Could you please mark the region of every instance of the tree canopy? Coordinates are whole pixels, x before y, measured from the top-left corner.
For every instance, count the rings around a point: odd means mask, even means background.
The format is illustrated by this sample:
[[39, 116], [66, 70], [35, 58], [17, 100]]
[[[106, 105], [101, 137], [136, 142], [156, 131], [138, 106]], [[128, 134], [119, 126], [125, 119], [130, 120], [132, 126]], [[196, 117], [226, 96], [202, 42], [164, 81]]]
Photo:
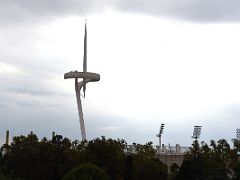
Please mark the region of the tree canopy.
[[64, 138], [60, 135], [56, 135], [50, 140], [44, 137], [40, 141], [36, 134], [31, 133], [26, 136], [17, 136], [13, 138], [13, 142], [8, 147], [8, 151], [4, 156], [0, 158], [0, 172], [7, 178], [14, 179], [19, 178], [29, 180], [52, 180], [69, 179], [80, 176], [80, 179], [93, 179], [97, 176], [102, 177], [102, 179], [117, 180], [129, 179], [133, 180], [144, 179], [149, 176], [148, 180], [155, 179], [166, 179], [167, 175], [167, 167], [157, 159], [155, 157], [155, 151], [151, 142], [142, 145], [138, 144], [136, 146], [136, 154], [128, 154], [124, 152], [126, 145], [126, 141], [119, 139], [115, 140], [111, 138], [107, 139], [103, 136], [87, 142], [76, 140], [72, 141], [68, 138]]
[[240, 168], [239, 156], [238, 154], [240, 145], [239, 140], [233, 139], [234, 145], [235, 146], [231, 149], [229, 144], [225, 139], [221, 139], [216, 142], [212, 139], [209, 145], [203, 142], [202, 141], [201, 146], [197, 140], [194, 141], [190, 152], [186, 154], [184, 160], [176, 177], [176, 179], [184, 179], [188, 180], [193, 179], [214, 179], [218, 180], [235, 179], [240, 179], [239, 175], [240, 171], [239, 166]]
[[194, 179], [211, 180], [240, 179], [240, 163], [239, 159], [240, 149], [240, 141], [233, 138], [233, 147], [231, 148], [227, 141], [223, 139], [216, 141], [213, 140], [208, 144], [204, 142], [200, 143], [195, 139], [189, 152], [185, 155], [181, 167], [174, 163], [169, 169], [170, 175], [167, 173], [169, 167], [156, 158], [156, 150], [153, 146], [152, 142], [148, 142], [144, 144], [139, 144], [133, 143], [134, 153], [126, 152], [127, 142], [121, 139], [107, 139], [103, 136], [89, 141], [85, 141], [71, 140], [60, 135], [55, 135], [49, 140], [45, 137], [40, 140], [35, 133], [31, 133], [26, 136], [19, 136], [13, 137], [13, 142], [9, 145], [4, 145], [0, 148], [6, 152], [4, 155], [0, 154], [0, 179], [35, 180], [66, 180], [75, 179], [92, 180], [96, 179], [111, 180], [164, 180], [169, 179], [190, 180]]
[[93, 164], [88, 163], [83, 165], [82, 165], [78, 167], [74, 168], [67, 173], [63, 178], [62, 180], [78, 180], [76, 179], [85, 180], [108, 180], [109, 178], [107, 174], [100, 168], [97, 166]]

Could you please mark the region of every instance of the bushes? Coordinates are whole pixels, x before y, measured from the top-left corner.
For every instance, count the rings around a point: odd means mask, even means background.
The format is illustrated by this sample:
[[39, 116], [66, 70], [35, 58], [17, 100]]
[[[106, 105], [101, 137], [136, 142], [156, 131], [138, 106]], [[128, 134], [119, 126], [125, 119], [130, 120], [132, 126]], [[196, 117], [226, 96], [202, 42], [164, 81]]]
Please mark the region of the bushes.
[[1, 159], [0, 157], [0, 169], [4, 175], [5, 174], [12, 179], [21, 178], [28, 180], [59, 180], [63, 178], [66, 179], [73, 179], [79, 176], [82, 179], [94, 179], [95, 177], [112, 180], [133, 180], [146, 177], [150, 174], [149, 180], [157, 178], [154, 177], [166, 177], [167, 171], [161, 162], [154, 158], [155, 152], [152, 146], [152, 143], [148, 143], [144, 145], [137, 144], [137, 154], [130, 158], [124, 153], [124, 149], [127, 143], [123, 140], [106, 139], [105, 137], [97, 138], [91, 141], [87, 142], [72, 141], [59, 135], [54, 136], [50, 141], [45, 138], [41, 140], [34, 134], [32, 133], [26, 136], [20, 136], [14, 137], [7, 154]]
[[238, 167], [240, 163], [239, 162], [237, 151], [238, 153], [240, 149], [239, 143], [240, 144], [239, 140], [234, 140], [234, 147], [232, 150], [226, 140], [221, 139], [216, 142], [213, 139], [210, 143], [210, 146], [203, 142], [199, 145], [198, 141], [194, 141], [190, 153], [186, 154], [184, 160], [176, 177], [176, 179], [190, 179], [188, 180], [195, 179], [210, 179], [223, 180], [231, 178], [232, 179], [239, 179], [239, 171]]
[[108, 176], [102, 169], [95, 165], [88, 163], [87, 163], [71, 170], [64, 176], [62, 180], [95, 180], [109, 180], [109, 178]]

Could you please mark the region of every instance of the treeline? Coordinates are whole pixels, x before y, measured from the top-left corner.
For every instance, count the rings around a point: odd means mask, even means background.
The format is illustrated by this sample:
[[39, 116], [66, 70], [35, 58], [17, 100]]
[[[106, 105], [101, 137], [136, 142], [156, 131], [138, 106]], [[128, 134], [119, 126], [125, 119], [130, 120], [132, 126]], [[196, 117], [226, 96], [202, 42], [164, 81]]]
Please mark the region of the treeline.
[[233, 147], [232, 149], [225, 139], [221, 139], [217, 141], [211, 140], [210, 145], [203, 142], [202, 141], [201, 146], [196, 139], [193, 143], [190, 152], [185, 155], [184, 160], [181, 167], [177, 173], [175, 173], [176, 179], [193, 180], [197, 179], [200, 180], [225, 180], [229, 179], [240, 180], [240, 141], [236, 139], [233, 139]]
[[209, 145], [203, 142], [201, 144], [195, 139], [190, 150], [185, 156], [181, 168], [173, 163], [168, 172], [168, 167], [156, 158], [156, 151], [153, 147], [151, 142], [147, 143], [143, 145], [139, 144], [134, 144], [136, 153], [132, 154], [128, 154], [125, 150], [126, 146], [126, 142], [122, 140], [107, 139], [103, 137], [86, 142], [76, 140], [72, 141], [68, 138], [64, 138], [60, 135], [55, 135], [49, 140], [46, 138], [39, 140], [36, 134], [31, 133], [26, 136], [15, 136], [11, 145], [3, 145], [1, 149], [5, 154], [0, 156], [0, 179], [35, 180], [74, 180], [78, 179], [85, 180], [165, 180], [169, 179], [174, 180], [211, 180], [240, 179], [240, 163], [239, 159], [240, 147], [240, 141], [235, 139], [233, 148], [230, 147], [226, 140], [222, 139], [216, 142], [212, 140]]
[[18, 136], [13, 138], [13, 141], [10, 146], [4, 145], [1, 150], [7, 150], [6, 154], [0, 157], [0, 178], [5, 176], [6, 178], [13, 179], [40, 180], [58, 180], [62, 179], [67, 180], [73, 179], [90, 180], [135, 180], [158, 179], [167, 179], [167, 166], [155, 158], [156, 151], [153, 147], [151, 142], [147, 143], [144, 145], [136, 144], [136, 154], [126, 154], [124, 150], [126, 146], [126, 141], [118, 139], [117, 140], [107, 139], [104, 137], [98, 138], [88, 142], [80, 142], [77, 140], [72, 141], [68, 138], [64, 138], [60, 135], [55, 135], [50, 141], [46, 138], [39, 140], [36, 134], [31, 133], [26, 136]]

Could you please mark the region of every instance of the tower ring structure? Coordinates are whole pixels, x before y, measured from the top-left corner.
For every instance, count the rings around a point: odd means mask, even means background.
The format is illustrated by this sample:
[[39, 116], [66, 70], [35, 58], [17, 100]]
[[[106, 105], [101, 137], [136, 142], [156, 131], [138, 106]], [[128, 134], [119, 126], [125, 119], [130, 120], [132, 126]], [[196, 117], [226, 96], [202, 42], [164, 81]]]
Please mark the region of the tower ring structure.
[[100, 75], [96, 73], [88, 72], [84, 72], [72, 71], [64, 74], [64, 79], [77, 78], [82, 78], [88, 80], [90, 81], [88, 82], [95, 82], [100, 80]]

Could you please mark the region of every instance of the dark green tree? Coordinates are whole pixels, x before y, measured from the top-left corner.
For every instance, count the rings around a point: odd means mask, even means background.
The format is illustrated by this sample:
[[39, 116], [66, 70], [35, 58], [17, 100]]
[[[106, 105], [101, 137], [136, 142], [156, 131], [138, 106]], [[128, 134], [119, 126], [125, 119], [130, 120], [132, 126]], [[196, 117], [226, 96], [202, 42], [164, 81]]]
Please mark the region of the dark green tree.
[[100, 168], [109, 176], [110, 180], [124, 180], [159, 179], [167, 179], [167, 166], [160, 162], [155, 156], [156, 151], [153, 147], [151, 142], [143, 145], [135, 144], [136, 153], [132, 154], [123, 153], [126, 146], [126, 141], [118, 139], [116, 140], [103, 138], [97, 138], [89, 142], [83, 141], [81, 142], [76, 140], [72, 141], [59, 135], [54, 136], [50, 141], [45, 137], [40, 141], [35, 134], [31, 133], [26, 136], [17, 136], [13, 138], [13, 141], [4, 157], [0, 156], [0, 173], [1, 173], [11, 179], [18, 179], [20, 178], [28, 180], [60, 180], [68, 172], [72, 169], [79, 167], [87, 163], [98, 166]]
[[14, 137], [9, 150], [9, 153], [6, 154], [1, 162], [4, 168], [4, 174], [12, 178], [21, 177], [27, 179], [42, 179], [48, 180], [60, 179], [68, 171], [79, 164], [79, 161], [81, 154], [76, 151], [72, 148], [72, 144], [70, 140], [59, 135], [55, 136], [52, 140], [48, 141], [45, 137], [40, 142], [37, 136], [31, 132], [28, 136], [18, 136]]
[[231, 152], [230, 147], [226, 140], [222, 139], [216, 142], [212, 140], [209, 147], [206, 143], [202, 143], [202, 146], [199, 145], [198, 141], [194, 140], [191, 150], [188, 154], [186, 154], [183, 162], [178, 174], [177, 173], [176, 179], [184, 179], [188, 180], [193, 179], [200, 179], [223, 180], [228, 179], [228, 175], [230, 172], [231, 156]]
[[157, 159], [153, 158], [154, 159], [147, 159], [143, 161], [138, 161], [137, 160], [138, 164], [135, 164], [135, 167], [134, 180], [166, 180], [167, 178], [167, 166], [165, 165]]
[[231, 154], [232, 160], [231, 164], [229, 166], [231, 167], [232, 171], [232, 176], [234, 180], [239, 180], [240, 178], [240, 140], [236, 139], [233, 139], [234, 148], [233, 149]]
[[138, 144], [135, 145], [136, 150], [136, 154], [133, 155], [133, 179], [136, 180], [142, 180], [146, 179], [151, 180], [162, 180], [167, 179], [167, 173], [168, 167], [155, 157], [156, 153], [156, 150], [153, 148], [152, 143], [153, 142], [149, 142], [145, 144], [144, 145]]
[[101, 168], [109, 175], [110, 175], [111, 179], [116, 180], [120, 179], [123, 177], [124, 165], [124, 159], [125, 155], [124, 152], [124, 148], [126, 143], [124, 140], [120, 140], [106, 139], [103, 135], [102, 138], [97, 138], [93, 140], [88, 142], [88, 144], [86, 148], [86, 160], [91, 163], [95, 164]]
[[133, 156], [131, 155], [127, 155], [125, 159], [124, 172], [124, 180], [132, 180], [133, 178]]
[[179, 165], [178, 165], [175, 163], [173, 163], [170, 168], [170, 173], [168, 178], [169, 180], [173, 180], [177, 178], [176, 177], [179, 171], [179, 167], [180, 169]]
[[99, 167], [93, 164], [91, 164], [87, 163], [73, 169], [64, 176], [62, 180], [96, 180], [109, 180], [109, 178], [107, 174]]

